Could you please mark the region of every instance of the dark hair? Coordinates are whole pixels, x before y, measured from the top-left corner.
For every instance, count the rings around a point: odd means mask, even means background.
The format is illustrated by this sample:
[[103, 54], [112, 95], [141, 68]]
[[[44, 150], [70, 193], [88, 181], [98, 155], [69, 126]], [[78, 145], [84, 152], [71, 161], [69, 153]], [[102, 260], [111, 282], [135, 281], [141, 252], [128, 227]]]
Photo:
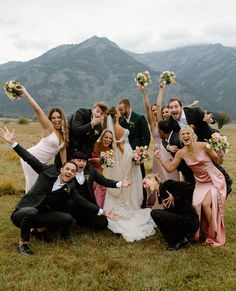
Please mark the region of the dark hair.
[[176, 101], [178, 102], [181, 107], [183, 106], [181, 101], [177, 98], [171, 98], [170, 100], [169, 98], [168, 106], [169, 108], [170, 103]]
[[62, 137], [66, 147], [67, 146], [68, 146], [69, 141], [69, 137], [68, 126], [67, 119], [62, 109], [58, 107], [55, 107], [51, 108], [48, 114], [48, 118], [51, 122], [52, 118], [52, 114], [55, 112], [59, 113], [61, 118], [61, 127], [59, 131]]
[[114, 123], [116, 122], [116, 118], [117, 110], [115, 106], [113, 106], [109, 108], [107, 114], [108, 115], [110, 115]]
[[163, 121], [159, 121], [158, 124], [158, 128], [164, 132], [165, 133], [170, 133], [173, 129], [173, 121], [169, 120], [161, 120]]
[[88, 155], [86, 153], [79, 151], [74, 152], [71, 156], [71, 159], [79, 159], [88, 160]]
[[127, 99], [121, 99], [118, 104], [123, 104], [127, 107], [130, 107], [130, 101]]
[[77, 172], [78, 168], [75, 162], [71, 160], [67, 160], [69, 161], [64, 162], [61, 167], [62, 168], [67, 164], [69, 163], [75, 165], [76, 169]]

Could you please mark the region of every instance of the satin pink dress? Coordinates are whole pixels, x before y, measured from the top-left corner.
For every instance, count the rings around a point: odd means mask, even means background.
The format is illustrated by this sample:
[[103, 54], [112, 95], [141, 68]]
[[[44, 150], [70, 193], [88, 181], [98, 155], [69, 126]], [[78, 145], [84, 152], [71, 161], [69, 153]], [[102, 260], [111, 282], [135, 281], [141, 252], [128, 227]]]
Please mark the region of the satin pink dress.
[[[200, 231], [206, 234], [206, 242], [213, 246], [217, 246], [224, 245], [226, 239], [224, 223], [224, 205], [226, 197], [226, 184], [225, 179], [222, 173], [216, 168], [207, 154], [204, 151], [200, 152], [197, 162], [193, 162], [186, 159], [184, 160], [187, 164], [192, 170], [194, 174], [196, 182], [195, 189], [193, 195], [193, 205], [198, 213], [201, 224], [200, 228], [195, 235], [195, 239], [199, 239]], [[211, 223], [209, 227], [204, 219], [201, 214], [201, 206], [206, 194], [210, 191], [212, 199], [212, 216]]]

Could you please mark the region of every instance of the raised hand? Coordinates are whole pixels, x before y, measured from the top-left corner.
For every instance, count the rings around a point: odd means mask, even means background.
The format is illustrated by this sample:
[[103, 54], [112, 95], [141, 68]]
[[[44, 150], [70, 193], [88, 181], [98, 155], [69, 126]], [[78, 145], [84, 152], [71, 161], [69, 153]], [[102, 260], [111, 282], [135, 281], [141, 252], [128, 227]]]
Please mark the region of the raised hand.
[[210, 112], [209, 115], [205, 109], [204, 114], [203, 121], [204, 121], [208, 123], [212, 123], [213, 122], [212, 115]]
[[0, 137], [7, 142], [11, 144], [13, 144], [15, 142], [14, 137], [15, 129], [11, 130], [13, 131], [11, 132], [6, 128], [8, 127], [4, 127], [4, 129], [2, 128], [0, 128]]

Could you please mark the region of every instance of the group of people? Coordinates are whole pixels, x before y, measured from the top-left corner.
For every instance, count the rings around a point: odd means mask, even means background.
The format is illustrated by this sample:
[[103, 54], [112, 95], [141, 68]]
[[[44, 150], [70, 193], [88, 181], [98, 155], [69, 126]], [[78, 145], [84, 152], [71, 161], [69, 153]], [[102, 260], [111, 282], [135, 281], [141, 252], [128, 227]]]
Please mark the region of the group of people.
[[[208, 149], [206, 141], [215, 130], [209, 125], [214, 121], [214, 115], [203, 111], [196, 106], [196, 102], [184, 107], [179, 99], [170, 99], [168, 106], [161, 107], [165, 87], [160, 84], [157, 102], [151, 107], [145, 87], [139, 86], [148, 118], [133, 111], [128, 99], [119, 100], [117, 107], [108, 108], [103, 101], [96, 102], [92, 109], [79, 108], [67, 121], [64, 112], [59, 108], [51, 108], [48, 118], [35, 100], [31, 97], [24, 86], [18, 87], [19, 97], [26, 100], [34, 110], [42, 127], [42, 140], [27, 151], [15, 141], [14, 134], [6, 128], [0, 128], [0, 137], [10, 144], [20, 157], [26, 181], [25, 194], [16, 206], [11, 216], [12, 221], [20, 230], [20, 238], [18, 249], [20, 253], [29, 255], [34, 254], [29, 247], [30, 236], [33, 235], [44, 241], [50, 240], [49, 233], [57, 231], [62, 239], [67, 239], [70, 234], [70, 226], [75, 221], [80, 225], [85, 225], [98, 230], [109, 229], [113, 232], [121, 234], [126, 241], [131, 242], [143, 239], [154, 234], [157, 226], [167, 242], [169, 251], [188, 246], [190, 242], [202, 240], [213, 246], [223, 245], [225, 241], [224, 220], [224, 205], [229, 186], [225, 182], [230, 179], [224, 169], [218, 165], [220, 159], [215, 151]], [[133, 152], [136, 147], [149, 146], [151, 137], [150, 130], [155, 143], [153, 155], [153, 174], [146, 175], [144, 164], [135, 163]], [[101, 152], [113, 149], [115, 161], [113, 167], [102, 167]], [[54, 158], [54, 165], [47, 164]]]

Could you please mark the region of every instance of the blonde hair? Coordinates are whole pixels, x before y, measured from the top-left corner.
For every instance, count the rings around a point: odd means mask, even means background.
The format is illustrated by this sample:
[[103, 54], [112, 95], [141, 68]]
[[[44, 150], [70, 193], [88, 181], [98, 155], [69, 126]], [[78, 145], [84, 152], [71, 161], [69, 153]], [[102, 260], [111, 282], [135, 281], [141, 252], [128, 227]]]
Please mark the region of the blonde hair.
[[162, 182], [161, 179], [160, 175], [155, 173], [156, 174], [150, 174], [145, 176], [144, 179], [147, 179], [145, 178], [150, 179], [154, 178], [158, 183], [159, 184]]
[[194, 131], [192, 127], [189, 125], [186, 126], [180, 129], [179, 135], [179, 139], [181, 143], [182, 146], [183, 142], [182, 137], [182, 133], [184, 130], [188, 130], [191, 134], [192, 139], [195, 143], [197, 140], [197, 136]]

